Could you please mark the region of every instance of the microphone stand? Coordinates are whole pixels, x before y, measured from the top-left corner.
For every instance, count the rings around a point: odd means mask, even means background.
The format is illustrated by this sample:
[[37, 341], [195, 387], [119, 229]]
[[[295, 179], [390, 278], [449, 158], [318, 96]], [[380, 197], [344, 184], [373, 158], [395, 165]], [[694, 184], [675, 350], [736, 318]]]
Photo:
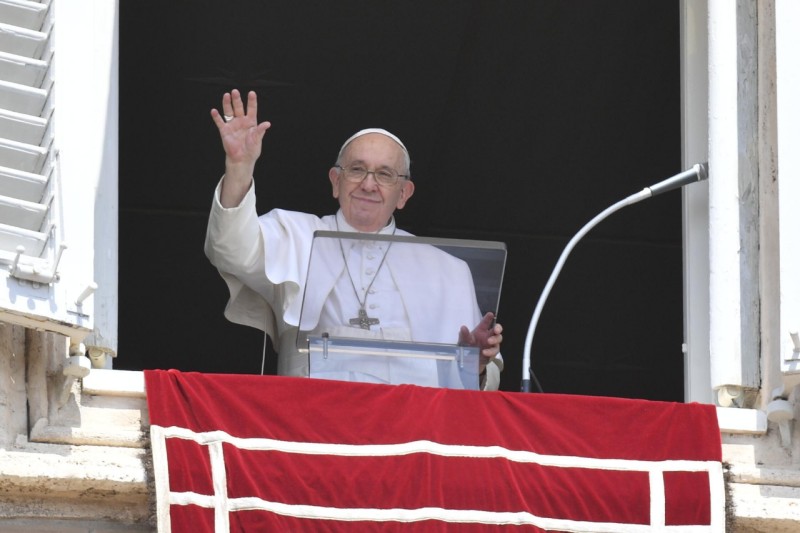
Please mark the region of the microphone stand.
[[[619, 209], [673, 189], [682, 187], [690, 183], [707, 179], [708, 175], [707, 163], [693, 165], [691, 169], [671, 177], [630, 196], [610, 206], [592, 219], [568, 242], [546, 284], [535, 308], [529, 327], [524, 344], [521, 392], [531, 392], [531, 378], [533, 374], [531, 370], [530, 355], [532, 342], [535, 331], [542, 309], [557, 278], [567, 258], [580, 239], [590, 231], [593, 227]], [[537, 379], [533, 377], [539, 392], [543, 391]]]

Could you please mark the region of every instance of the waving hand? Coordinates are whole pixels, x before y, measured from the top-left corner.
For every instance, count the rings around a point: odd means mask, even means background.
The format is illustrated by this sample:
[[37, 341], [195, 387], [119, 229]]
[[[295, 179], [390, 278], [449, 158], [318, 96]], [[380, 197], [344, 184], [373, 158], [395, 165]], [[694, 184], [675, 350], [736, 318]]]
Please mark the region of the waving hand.
[[220, 201], [224, 207], [235, 207], [239, 204], [250, 186], [256, 162], [261, 154], [263, 137], [272, 124], [267, 121], [258, 124], [257, 113], [257, 97], [255, 91], [250, 91], [245, 105], [238, 90], [235, 89], [223, 95], [222, 106], [222, 114], [216, 109], [211, 109], [211, 117], [218, 129], [226, 157], [226, 171], [222, 186]]

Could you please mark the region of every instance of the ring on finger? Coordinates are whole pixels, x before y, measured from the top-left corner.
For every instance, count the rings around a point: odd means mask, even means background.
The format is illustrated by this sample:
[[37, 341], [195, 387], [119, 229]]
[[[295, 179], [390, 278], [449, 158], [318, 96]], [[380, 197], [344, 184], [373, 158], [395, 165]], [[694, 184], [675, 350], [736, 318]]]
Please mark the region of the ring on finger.
[[235, 117], [232, 115], [223, 115], [225, 122], [228, 122], [234, 119]]

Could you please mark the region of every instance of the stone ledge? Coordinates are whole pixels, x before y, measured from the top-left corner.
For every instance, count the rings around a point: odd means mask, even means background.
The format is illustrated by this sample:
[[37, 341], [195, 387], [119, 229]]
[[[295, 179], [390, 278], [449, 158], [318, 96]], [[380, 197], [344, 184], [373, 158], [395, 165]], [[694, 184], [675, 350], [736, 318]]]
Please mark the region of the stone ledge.
[[793, 533], [800, 530], [800, 488], [771, 485], [755, 485], [739, 483], [731, 483], [729, 487], [735, 511], [735, 521], [733, 531], [739, 533]]
[[61, 493], [76, 493], [106, 494], [116, 497], [127, 495], [148, 495], [146, 466], [149, 461], [149, 451], [143, 449], [61, 445], [32, 443], [21, 436], [11, 449], [0, 450], [0, 493], [5, 495], [22, 494], [44, 496]]
[[[28, 519], [36, 523], [49, 523], [50, 518], [95, 521], [99, 524], [127, 524], [135, 531], [155, 530], [150, 525], [151, 515], [151, 495], [148, 479], [149, 451], [143, 449], [61, 445], [30, 442], [21, 434], [14, 445], [8, 449], [0, 449], [0, 514], [5, 522], [11, 519]], [[78, 531], [106, 531], [99, 528]]]
[[[143, 533], [156, 531], [155, 527], [145, 523], [133, 523], [129, 524], [111, 523], [105, 520], [78, 520], [56, 519], [16, 519], [10, 520], [4, 519], [2, 523], [3, 533], [82, 533], [90, 532], [103, 533]], [[0, 515], [5, 516], [2, 506], [0, 506]]]
[[87, 377], [82, 379], [82, 392], [86, 394], [105, 396], [124, 396], [140, 398], [145, 398], [144, 376], [142, 371], [134, 371], [103, 369], [92, 369]]
[[731, 408], [716, 407], [717, 417], [721, 433], [738, 434], [761, 435], [766, 434], [768, 422], [765, 412], [755, 409]]
[[[73, 497], [41, 498], [36, 495], [20, 495], [8, 497], [4, 495], [0, 498], [0, 520], [3, 533], [14, 531], [30, 533], [51, 532], [109, 533], [120, 531], [133, 532], [156, 531], [155, 522], [149, 510], [147, 497], [120, 499], [104, 499], [85, 494], [76, 493]], [[22, 527], [28, 525], [27, 531]], [[11, 526], [17, 524], [16, 529]]]
[[[773, 487], [782, 487], [788, 489], [796, 489], [800, 490], [800, 471], [796, 469], [784, 468], [769, 468], [749, 466], [745, 466], [738, 464], [732, 464], [730, 470], [732, 480], [736, 483], [749, 485]], [[800, 499], [797, 504], [800, 505]]]
[[[46, 419], [40, 419], [31, 430], [30, 437], [32, 442], [59, 445], [79, 445], [96, 447], [110, 447], [143, 448], [148, 433], [144, 430], [128, 429], [121, 428], [114, 425], [87, 427], [83, 426], [79, 427], [51, 426]], [[96, 453], [102, 453], [98, 449]]]

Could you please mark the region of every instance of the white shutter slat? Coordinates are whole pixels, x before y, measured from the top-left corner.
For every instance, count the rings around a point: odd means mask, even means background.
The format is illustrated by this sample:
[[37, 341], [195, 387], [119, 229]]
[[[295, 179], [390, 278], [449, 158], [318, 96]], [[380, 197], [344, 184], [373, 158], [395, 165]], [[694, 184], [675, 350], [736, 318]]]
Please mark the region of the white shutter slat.
[[47, 13], [49, 2], [36, 2], [24, 0], [0, 0], [0, 17], [5, 23], [30, 29], [37, 30], [41, 28], [45, 20]]
[[48, 96], [47, 90], [40, 88], [29, 87], [21, 84], [10, 82], [0, 79], [0, 99], [3, 109], [14, 112], [36, 116], [41, 116]]
[[39, 231], [43, 226], [48, 209], [48, 205], [36, 203], [0, 195], [0, 223], [11, 225], [30, 230]]
[[0, 138], [0, 166], [4, 166], [18, 169], [27, 172], [37, 173], [40, 172], [48, 154], [48, 149], [40, 146], [17, 142]]
[[48, 235], [45, 233], [25, 229], [0, 223], [0, 249], [4, 250], [0, 254], [0, 259], [7, 263], [11, 263], [15, 255], [14, 251], [20, 246], [24, 247], [26, 259], [39, 257], [42, 253], [48, 241]]
[[4, 138], [23, 143], [40, 145], [42, 142], [47, 126], [47, 120], [37, 116], [28, 115], [0, 109], [0, 138]]
[[20, 27], [0, 22], [0, 51], [21, 55], [32, 58], [41, 59], [43, 54], [47, 47], [47, 34], [43, 32]]
[[17, 83], [29, 86], [40, 86], [44, 79], [47, 71], [48, 65], [46, 61], [0, 51], [0, 77], [8, 82]]
[[12, 196], [15, 198], [32, 202], [40, 202], [44, 196], [44, 192], [48, 183], [48, 178], [39, 174], [30, 173], [7, 167], [0, 167], [0, 190], [6, 195]]

